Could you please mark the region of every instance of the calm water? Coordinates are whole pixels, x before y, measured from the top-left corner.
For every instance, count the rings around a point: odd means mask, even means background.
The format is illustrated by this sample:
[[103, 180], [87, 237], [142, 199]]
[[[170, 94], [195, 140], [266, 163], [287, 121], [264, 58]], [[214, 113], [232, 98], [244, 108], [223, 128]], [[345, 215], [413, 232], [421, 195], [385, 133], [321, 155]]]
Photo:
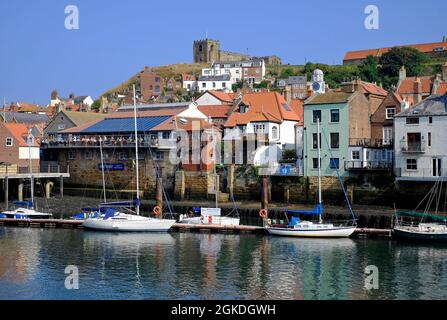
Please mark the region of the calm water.
[[[379, 240], [312, 240], [249, 235], [195, 234], [187, 233], [159, 234], [122, 234], [100, 233], [75, 230], [54, 230], [0, 227], [0, 299], [379, 299], [447, 299], [447, 246], [418, 245]], [[364, 289], [365, 274], [364, 270], [367, 265], [376, 265], [379, 269], [379, 289], [370, 291]], [[67, 265], [77, 265], [79, 270], [79, 290], [67, 290], [64, 286], [65, 277], [64, 270]]]

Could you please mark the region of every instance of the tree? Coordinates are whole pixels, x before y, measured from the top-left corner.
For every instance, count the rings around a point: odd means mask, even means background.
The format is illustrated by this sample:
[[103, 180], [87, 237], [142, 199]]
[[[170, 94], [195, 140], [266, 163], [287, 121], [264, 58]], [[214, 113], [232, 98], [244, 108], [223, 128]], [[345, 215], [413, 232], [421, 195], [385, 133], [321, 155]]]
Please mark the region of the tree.
[[389, 88], [391, 85], [395, 85], [398, 81], [399, 71], [402, 66], [405, 66], [406, 70], [408, 76], [416, 76], [421, 75], [425, 64], [429, 62], [430, 60], [427, 55], [413, 48], [407, 47], [395, 47], [381, 56], [379, 62], [380, 66], [379, 71], [379, 75], [385, 88]]
[[241, 80], [238, 81], [232, 85], [232, 90], [233, 92], [237, 92], [238, 89], [242, 89], [244, 82]]
[[99, 100], [95, 100], [91, 107], [92, 110], [99, 110], [101, 106], [101, 101], [98, 99]]
[[366, 60], [360, 64], [358, 68], [359, 70], [359, 74], [361, 79], [368, 82], [379, 82], [380, 80], [379, 76], [378, 63], [378, 59], [371, 55], [369, 56], [368, 56]]
[[282, 70], [281, 74], [281, 78], [288, 78], [290, 76], [295, 76], [296, 74], [292, 68], [286, 68]]

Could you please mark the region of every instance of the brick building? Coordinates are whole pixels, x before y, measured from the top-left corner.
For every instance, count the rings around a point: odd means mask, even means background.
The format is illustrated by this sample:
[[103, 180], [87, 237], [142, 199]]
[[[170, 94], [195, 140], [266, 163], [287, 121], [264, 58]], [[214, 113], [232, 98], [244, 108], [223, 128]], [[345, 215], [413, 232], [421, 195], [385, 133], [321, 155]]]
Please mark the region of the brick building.
[[145, 67], [143, 71], [140, 72], [139, 76], [140, 90], [140, 94], [143, 100], [147, 102], [148, 101], [159, 96], [163, 91], [164, 85], [164, 81], [161, 76], [157, 74], [149, 67]]

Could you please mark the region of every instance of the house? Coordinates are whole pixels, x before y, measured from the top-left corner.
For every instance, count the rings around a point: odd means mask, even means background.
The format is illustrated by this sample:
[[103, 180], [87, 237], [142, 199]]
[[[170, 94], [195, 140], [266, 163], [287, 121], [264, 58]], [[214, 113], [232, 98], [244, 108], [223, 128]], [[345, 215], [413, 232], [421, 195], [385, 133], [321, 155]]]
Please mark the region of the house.
[[402, 66], [399, 72], [399, 80], [397, 86], [396, 93], [400, 95], [402, 99], [410, 102], [410, 104], [416, 104], [420, 102], [424, 99], [431, 95], [442, 95], [447, 93], [447, 62], [442, 67], [442, 74], [434, 76], [411, 77], [407, 77], [406, 70], [404, 66]]
[[93, 121], [102, 119], [106, 116], [100, 113], [86, 112], [61, 111], [56, 115], [54, 116], [48, 124], [43, 131], [46, 139], [52, 140], [60, 138], [60, 132], [64, 130], [80, 126]]
[[206, 91], [199, 96], [195, 101], [199, 106], [204, 105], [224, 105], [233, 104], [233, 103], [237, 96], [238, 98], [238, 94], [219, 91], [213, 90], [208, 90], [210, 91]]
[[206, 68], [202, 69], [202, 76], [216, 76], [229, 75], [231, 84], [234, 84], [240, 81], [245, 80], [251, 87], [254, 84], [258, 84], [264, 79], [266, 72], [266, 68], [264, 59], [250, 59], [252, 60], [230, 61], [226, 62], [224, 61], [216, 62], [212, 64], [211, 68]]
[[447, 95], [433, 95], [395, 115], [394, 121], [395, 131], [395, 173], [397, 181], [432, 181], [437, 179], [441, 176], [445, 176], [447, 165], [447, 145], [445, 141], [447, 129]]
[[13, 167], [12, 170], [19, 172], [29, 172], [30, 161], [34, 173], [39, 170], [40, 163], [39, 140], [34, 137], [27, 125], [19, 123], [2, 123], [0, 125], [0, 147], [1, 161]]
[[36, 138], [40, 139], [42, 138], [44, 129], [50, 120], [47, 114], [22, 113], [18, 112], [6, 112], [0, 114], [0, 122], [11, 123], [24, 124], [28, 129], [32, 129], [32, 133]]
[[172, 91], [176, 92], [182, 89], [182, 82], [178, 81], [174, 78], [170, 78], [166, 83], [166, 87], [165, 87], [167, 91]]
[[186, 90], [188, 92], [196, 92], [197, 90], [197, 78], [193, 75], [186, 74], [182, 74], [182, 88]]
[[[268, 165], [276, 167], [281, 159], [283, 150], [297, 150], [300, 146], [300, 139], [296, 139], [301, 135], [302, 126], [296, 126], [303, 122], [299, 115], [299, 110], [295, 109], [285, 101], [284, 97], [277, 92], [261, 92], [257, 93], [246, 93], [239, 97], [235, 102], [227, 122], [225, 124], [225, 130], [224, 139], [228, 141], [235, 141], [235, 144], [242, 142], [248, 145], [237, 154], [233, 152], [233, 163], [252, 163], [256, 165], [264, 166]], [[250, 140], [254, 140], [252, 146]]]
[[371, 140], [379, 144], [386, 146], [394, 147], [394, 116], [399, 113], [404, 109], [409, 106], [408, 101], [404, 101], [399, 94], [393, 91], [389, 91], [387, 96], [380, 105], [375, 112], [372, 113], [371, 118]]
[[219, 127], [223, 127], [226, 121], [227, 121], [232, 109], [232, 104], [228, 104], [226, 105], [200, 105], [198, 106], [198, 110], [208, 117], [209, 120], [217, 126]]
[[82, 111], [91, 111], [91, 106], [93, 105], [94, 101], [91, 96], [78, 96], [73, 99], [73, 103], [81, 106]]
[[317, 123], [319, 119], [321, 126], [320, 137], [321, 155], [321, 176], [337, 177], [337, 170], [341, 177], [346, 177], [350, 175], [350, 168], [362, 163], [367, 160], [367, 149], [363, 152], [359, 151], [358, 143], [370, 139], [369, 107], [369, 103], [365, 95], [358, 91], [349, 93], [332, 91], [324, 94], [316, 94], [305, 101], [304, 106], [304, 171], [306, 176], [314, 177], [318, 175], [318, 165], [317, 148], [318, 144], [317, 127]]
[[232, 90], [231, 78], [230, 75], [220, 75], [218, 76], [199, 76], [198, 81], [198, 91], [200, 92], [204, 92], [210, 90], [220, 90], [226, 92], [231, 92]]
[[[284, 95], [289, 104], [291, 100], [301, 99], [303, 100], [307, 98], [308, 96], [307, 77], [305, 76], [290, 76], [287, 80], [284, 87]], [[280, 86], [284, 83], [279, 83]]]
[[140, 93], [144, 101], [148, 101], [154, 98], [159, 96], [162, 92], [164, 87], [164, 82], [160, 75], [156, 74], [150, 67], [145, 67], [143, 71], [142, 70], [138, 76], [140, 87]]
[[[409, 45], [399, 46], [400, 47], [410, 47], [418, 50], [424, 53], [433, 58], [440, 59], [447, 59], [447, 39], [444, 37], [441, 42], [430, 43]], [[343, 64], [359, 64], [367, 59], [369, 55], [379, 58], [385, 53], [389, 51], [391, 47], [386, 48], [372, 49], [353, 51], [347, 52], [343, 60]]]

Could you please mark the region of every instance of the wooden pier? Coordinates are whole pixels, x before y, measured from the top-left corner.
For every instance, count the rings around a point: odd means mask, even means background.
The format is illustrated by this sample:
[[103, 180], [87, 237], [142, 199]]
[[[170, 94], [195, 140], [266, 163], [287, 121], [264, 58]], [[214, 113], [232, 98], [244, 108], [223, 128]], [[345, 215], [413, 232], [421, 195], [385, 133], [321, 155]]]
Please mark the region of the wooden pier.
[[[238, 225], [240, 226], [217, 225], [210, 225], [202, 224], [198, 225], [190, 224], [175, 223], [170, 230], [173, 232], [194, 232], [217, 233], [230, 233], [241, 234], [245, 233], [254, 234], [267, 234], [267, 231], [262, 227], [258, 226]], [[54, 228], [77, 229], [83, 229], [82, 220], [54, 219], [16, 219], [0, 218], [0, 226], [32, 227], [41, 228]], [[356, 238], [391, 238], [391, 229], [357, 228], [354, 232], [353, 237]]]

